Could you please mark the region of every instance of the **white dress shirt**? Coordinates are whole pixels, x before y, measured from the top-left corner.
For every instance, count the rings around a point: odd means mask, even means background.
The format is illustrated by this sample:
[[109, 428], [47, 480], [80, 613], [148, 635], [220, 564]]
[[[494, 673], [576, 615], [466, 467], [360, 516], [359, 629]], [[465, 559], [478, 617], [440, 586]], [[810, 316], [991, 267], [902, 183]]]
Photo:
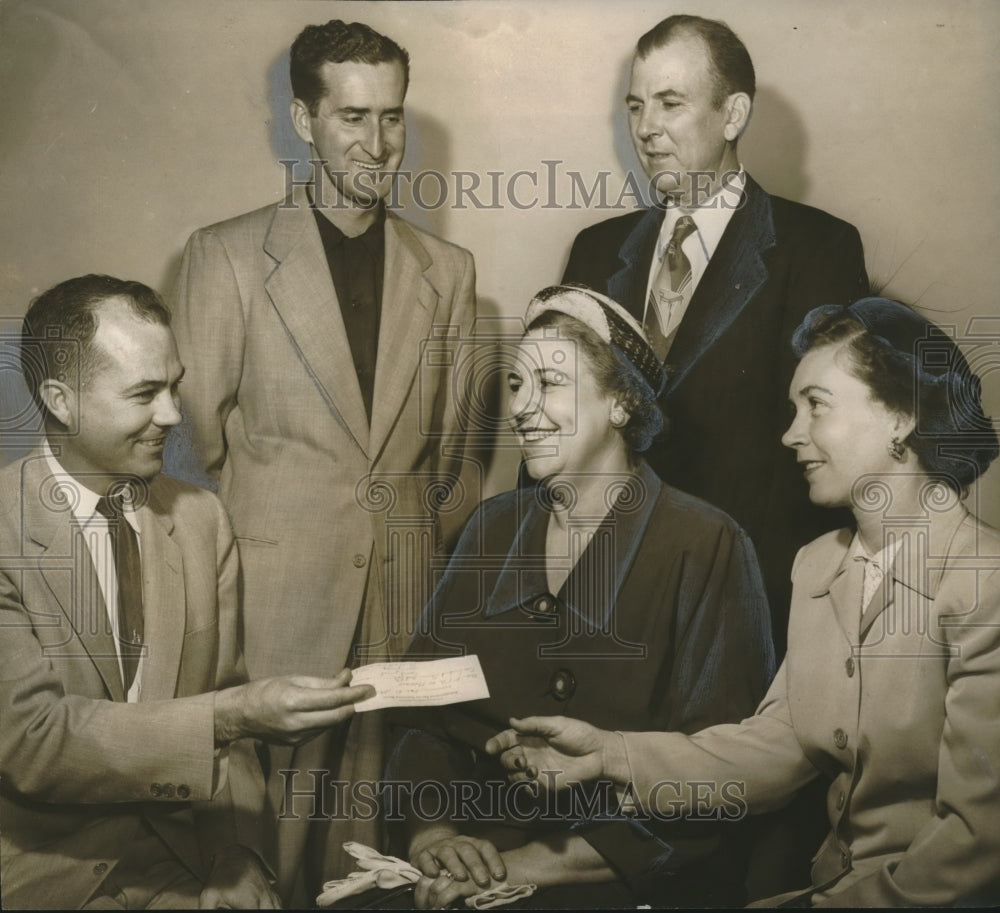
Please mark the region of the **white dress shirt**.
[[[111, 538], [107, 519], [96, 511], [100, 495], [86, 487], [62, 467], [46, 440], [43, 449], [50, 471], [60, 488], [67, 489], [67, 494], [74, 518], [82, 532], [90, 554], [105, 603], [110, 629], [113, 635], [120, 673], [124, 684], [124, 676], [119, 642], [118, 585]], [[135, 677], [127, 695], [128, 702], [138, 702], [141, 692], [145, 652], [145, 646], [141, 652]], [[127, 502], [122, 515], [135, 532], [141, 557], [141, 538], [138, 518], [135, 510]]]
[[891, 540], [875, 554], [869, 552], [857, 532], [851, 547], [851, 554], [854, 561], [864, 561], [863, 596], [860, 609], [863, 614], [880, 586], [885, 575], [891, 567], [901, 543], [897, 540]]
[[725, 179], [719, 190], [695, 208], [688, 209], [673, 205], [667, 208], [664, 216], [647, 280], [645, 302], [649, 300], [654, 280], [659, 270], [661, 261], [672, 238], [677, 221], [684, 215], [691, 216], [697, 228], [683, 242], [681, 246], [691, 265], [691, 281], [679, 317], [683, 320], [683, 314], [717, 247], [734, 211], [741, 205], [746, 176], [742, 165], [738, 172]]

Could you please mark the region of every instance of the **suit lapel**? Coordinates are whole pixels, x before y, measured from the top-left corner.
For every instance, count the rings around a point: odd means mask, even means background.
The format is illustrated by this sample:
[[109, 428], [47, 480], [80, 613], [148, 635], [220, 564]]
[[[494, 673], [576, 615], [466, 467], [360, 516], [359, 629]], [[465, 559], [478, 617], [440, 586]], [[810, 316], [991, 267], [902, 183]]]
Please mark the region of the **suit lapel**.
[[84, 534], [73, 517], [71, 500], [60, 487], [58, 477], [51, 475], [47, 461], [39, 450], [23, 461], [21, 480], [26, 535], [42, 549], [38, 563], [41, 574], [60, 609], [68, 620], [86, 654], [90, 658], [102, 680], [111, 700], [124, 701], [125, 695], [108, 613], [90, 551], [84, 539]]
[[617, 255], [624, 265], [607, 279], [608, 296], [625, 307], [641, 322], [645, 305], [645, 292], [648, 281], [648, 274], [664, 213], [655, 206], [646, 210], [624, 241]]
[[899, 544], [880, 585], [866, 609], [861, 620], [861, 638], [863, 642], [881, 616], [891, 609], [894, 614], [882, 623], [882, 629], [890, 625], [905, 627], [903, 619], [924, 619], [928, 610], [917, 602], [926, 603], [934, 600], [949, 556], [956, 550], [955, 539], [961, 532], [967, 512], [960, 501], [952, 508], [936, 513], [926, 513], [930, 522], [924, 530], [908, 524], [889, 533]]
[[175, 696], [186, 622], [185, 592], [183, 578], [183, 561], [180, 549], [172, 537], [173, 522], [166, 508], [156, 497], [155, 481], [149, 504], [139, 510], [140, 538], [142, 553], [143, 596], [146, 648], [141, 692], [143, 701], [167, 699]]
[[425, 342], [428, 338], [440, 295], [425, 274], [432, 263], [431, 257], [407, 224], [397, 216], [388, 212], [385, 225], [385, 265], [378, 348], [374, 388], [374, 400], [369, 453], [373, 461], [378, 459], [398, 418], [417, 373]]
[[353, 358], [319, 232], [304, 189], [297, 186], [286, 207], [277, 209], [264, 244], [265, 251], [278, 262], [265, 284], [266, 290], [306, 368], [332, 412], [362, 450], [367, 452], [369, 439], [368, 421], [359, 385], [352, 367]]
[[770, 197], [747, 175], [744, 193], [744, 205], [734, 213], [694, 293], [671, 348], [668, 361], [672, 369], [667, 391], [668, 396], [683, 380], [692, 367], [720, 337], [769, 278], [763, 254], [775, 245], [775, 237]]
[[[857, 644], [861, 605], [863, 590], [863, 562], [853, 559], [849, 545], [854, 538], [848, 537], [845, 543], [838, 542], [837, 546], [841, 551], [840, 560], [832, 574], [811, 594], [816, 598], [828, 596], [839, 624], [851, 644]], [[831, 558], [831, 566], [837, 560], [834, 554]]]

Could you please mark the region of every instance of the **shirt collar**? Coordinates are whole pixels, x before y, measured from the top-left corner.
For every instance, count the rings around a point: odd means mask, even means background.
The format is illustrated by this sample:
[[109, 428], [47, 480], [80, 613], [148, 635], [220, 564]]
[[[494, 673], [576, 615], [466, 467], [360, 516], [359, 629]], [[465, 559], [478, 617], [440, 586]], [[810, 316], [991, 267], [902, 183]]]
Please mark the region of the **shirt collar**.
[[373, 255], [378, 255], [384, 248], [384, 229], [386, 217], [386, 210], [383, 202], [378, 204], [375, 221], [361, 235], [351, 238], [345, 235], [338, 226], [324, 216], [311, 200], [311, 207], [317, 222], [322, 239], [326, 248], [334, 248], [346, 243], [360, 243], [365, 245]]
[[706, 261], [711, 259], [734, 212], [739, 206], [744, 194], [746, 175], [744, 168], [740, 165], [739, 171], [726, 177], [721, 187], [698, 207], [687, 209], [675, 206], [668, 207], [662, 223], [657, 245], [657, 259], [661, 258], [672, 237], [675, 225], [681, 216], [688, 215], [694, 220], [697, 230], [694, 234], [700, 242]]
[[[609, 622], [621, 587], [639, 548], [662, 485], [655, 473], [643, 461], [635, 476], [638, 490], [624, 490], [574, 567], [557, 595], [557, 601], [590, 625], [603, 626]], [[485, 617], [493, 617], [522, 606], [530, 608], [539, 596], [553, 596], [548, 591], [544, 557], [548, 510], [542, 505], [536, 486], [519, 493], [518, 502], [521, 513], [521, 522], [485, 608]], [[614, 530], [614, 580], [610, 592], [604, 587], [594, 587], [592, 581], [606, 574], [605, 570], [595, 566], [595, 562], [608, 560], [600, 545], [601, 531]]]
[[[49, 441], [46, 439], [43, 444], [43, 452], [50, 474], [57, 479], [61, 488], [68, 488], [72, 514], [81, 527], [85, 527], [96, 518], [101, 522], [106, 522], [104, 518], [97, 513], [97, 506], [101, 496], [81, 483], [61, 465], [51, 448]], [[138, 520], [135, 510], [130, 501], [126, 501], [123, 513], [127, 521], [136, 533], [140, 532]]]
[[876, 553], [871, 553], [865, 545], [859, 533], [855, 532], [849, 552], [850, 556], [853, 560], [861, 560], [872, 563], [884, 572], [888, 572], [894, 565], [896, 555], [902, 543], [897, 539], [892, 538]]
[[[890, 528], [887, 537], [887, 544], [873, 557], [868, 554], [856, 533], [848, 542], [840, 560], [833, 559], [831, 572], [823, 578], [812, 592], [813, 597], [820, 597], [829, 593], [833, 581], [841, 574], [846, 572], [851, 562], [862, 558], [878, 560], [885, 574], [904, 586], [930, 599], [934, 598], [943, 575], [947, 557], [952, 553], [954, 540], [960, 533], [969, 517], [968, 511], [959, 500], [953, 505], [940, 511], [928, 511], [929, 530], [918, 524], [902, 526], [895, 532]], [[886, 569], [883, 559], [890, 563]], [[846, 537], [848, 530], [840, 530]], [[933, 556], [927, 551], [934, 548]]]

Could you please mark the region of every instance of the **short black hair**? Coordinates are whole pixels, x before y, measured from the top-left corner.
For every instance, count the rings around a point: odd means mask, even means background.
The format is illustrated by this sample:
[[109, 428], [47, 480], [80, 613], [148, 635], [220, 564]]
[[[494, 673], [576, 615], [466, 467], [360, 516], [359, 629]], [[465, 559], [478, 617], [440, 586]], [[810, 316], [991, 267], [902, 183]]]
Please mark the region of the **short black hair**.
[[693, 15], [679, 14], [667, 17], [639, 38], [636, 48], [636, 55], [644, 59], [654, 50], [661, 48], [677, 37], [692, 35], [699, 37], [707, 46], [715, 84], [713, 101], [717, 109], [727, 97], [735, 93], [746, 93], [753, 100], [756, 87], [755, 73], [751, 58], [744, 44], [726, 23]]
[[392, 40], [362, 23], [348, 23], [335, 19], [321, 25], [310, 25], [303, 29], [292, 44], [290, 56], [290, 76], [293, 95], [305, 104], [311, 116], [317, 116], [319, 103], [327, 91], [320, 71], [325, 63], [357, 62], [373, 65], [396, 62], [402, 66], [404, 74], [404, 97], [409, 84], [409, 56], [406, 50]]
[[996, 431], [984, 413], [981, 398], [981, 382], [954, 341], [910, 307], [889, 299], [865, 298], [848, 307], [827, 304], [811, 310], [793, 335], [792, 348], [800, 360], [809, 351], [827, 345], [843, 344], [852, 374], [868, 386], [871, 396], [891, 411], [915, 418], [915, 428], [903, 443], [913, 451], [927, 476], [944, 483], [961, 495], [987, 468], [1000, 452]]
[[107, 299], [120, 298], [128, 302], [132, 314], [140, 320], [170, 326], [170, 313], [157, 292], [140, 282], [120, 279], [106, 275], [90, 274], [61, 282], [38, 296], [31, 303], [22, 323], [20, 360], [23, 377], [34, 401], [44, 415], [47, 411], [40, 397], [40, 386], [45, 379], [56, 379], [77, 390], [87, 379], [100, 359], [93, 343], [98, 324], [97, 310]]

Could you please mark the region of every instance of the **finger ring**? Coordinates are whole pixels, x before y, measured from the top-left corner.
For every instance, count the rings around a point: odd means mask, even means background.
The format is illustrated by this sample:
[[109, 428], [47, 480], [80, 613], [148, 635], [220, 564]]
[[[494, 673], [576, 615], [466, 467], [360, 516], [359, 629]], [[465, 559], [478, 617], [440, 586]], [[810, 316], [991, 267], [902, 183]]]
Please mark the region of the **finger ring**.
[[446, 868], [441, 874], [445, 877], [449, 879], [451, 879], [454, 877], [452, 873], [448, 870]]

